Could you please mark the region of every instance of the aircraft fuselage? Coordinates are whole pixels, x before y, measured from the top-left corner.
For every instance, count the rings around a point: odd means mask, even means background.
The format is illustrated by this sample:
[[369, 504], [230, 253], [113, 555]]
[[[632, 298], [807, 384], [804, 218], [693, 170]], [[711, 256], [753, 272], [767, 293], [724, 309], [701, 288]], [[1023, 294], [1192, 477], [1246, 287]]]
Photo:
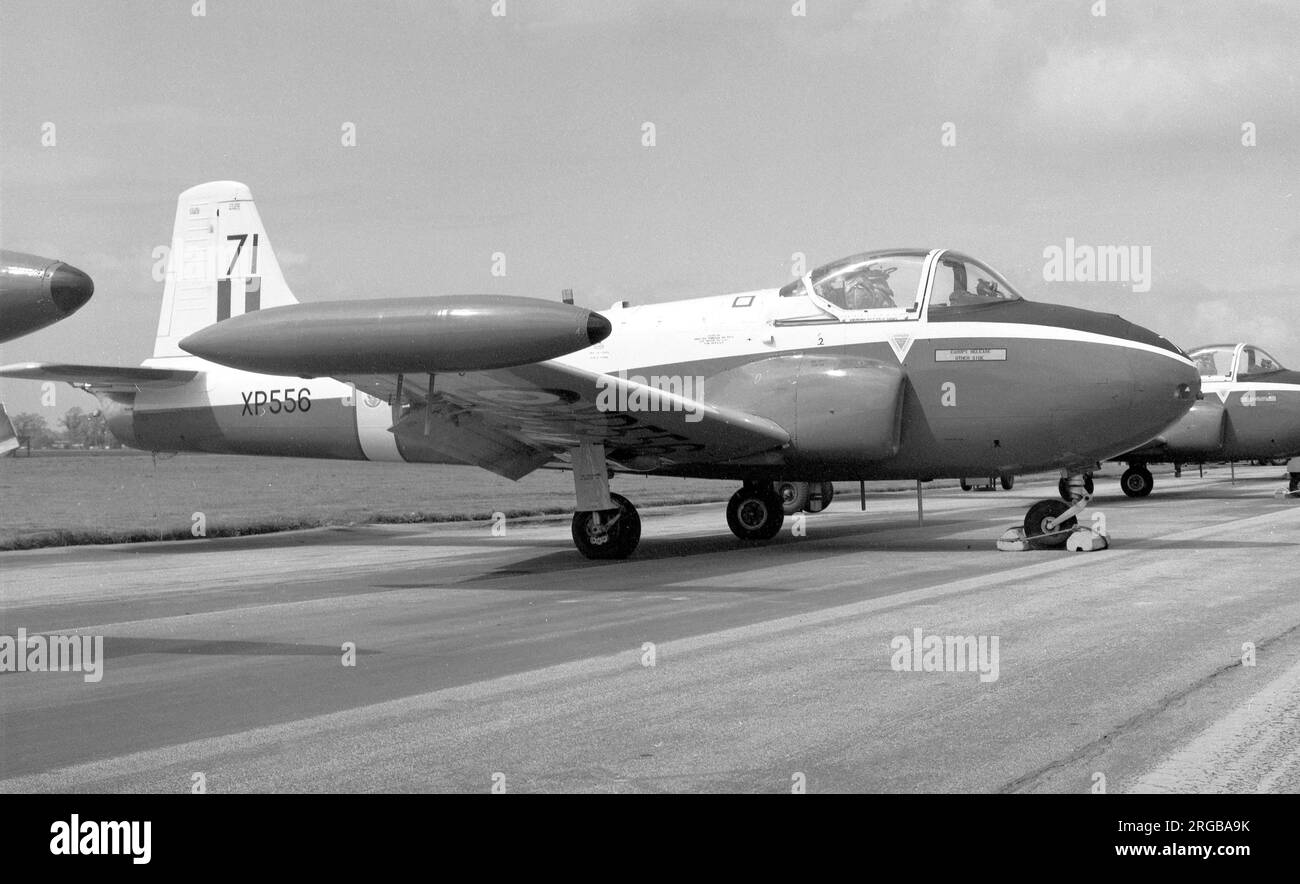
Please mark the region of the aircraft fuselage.
[[[989, 304], [930, 318], [856, 323], [806, 317], [782, 320], [783, 303], [774, 289], [756, 292], [605, 311], [615, 329], [606, 341], [555, 361], [607, 373], [690, 384], [696, 398], [770, 418], [792, 434], [786, 449], [736, 462], [654, 467], [649, 473], [725, 478], [770, 475], [802, 480], [1013, 474], [1074, 464], [1082, 467], [1141, 445], [1186, 411], [1198, 381], [1190, 361], [1159, 338], [1113, 316], [1026, 302]], [[146, 366], [199, 370], [192, 382], [168, 389], [102, 395], [111, 428], [127, 444], [148, 450], [291, 456], [435, 463], [456, 462], [419, 437], [391, 433], [393, 406], [330, 378], [281, 377], [240, 371], [189, 356], [149, 360]], [[665, 451], [690, 442], [665, 431], [659, 442]], [[434, 388], [456, 390], [455, 375], [437, 377]]]

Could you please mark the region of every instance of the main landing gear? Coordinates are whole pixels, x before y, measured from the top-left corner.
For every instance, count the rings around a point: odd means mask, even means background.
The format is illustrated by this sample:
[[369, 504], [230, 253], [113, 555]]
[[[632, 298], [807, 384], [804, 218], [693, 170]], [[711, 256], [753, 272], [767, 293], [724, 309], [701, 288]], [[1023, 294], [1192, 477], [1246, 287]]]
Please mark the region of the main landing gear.
[[783, 511], [786, 516], [793, 515], [801, 511], [815, 514], [825, 509], [831, 502], [834, 496], [834, 487], [832, 482], [807, 482], [788, 480], [774, 482], [774, 487], [782, 499]]
[[975, 486], [965, 477], [959, 478], [959, 484], [962, 491], [970, 491], [974, 488], [978, 487], [982, 489], [995, 490], [999, 484], [1003, 490], [1013, 490], [1015, 478], [1014, 475], [1005, 473], [997, 476], [990, 476], [985, 486]]
[[1145, 497], [1151, 493], [1154, 484], [1152, 474], [1144, 464], [1139, 463], [1131, 465], [1122, 475], [1120, 482], [1122, 490], [1127, 496], [1135, 498]]
[[586, 557], [592, 559], [626, 559], [638, 545], [641, 533], [641, 523], [635, 506], [622, 495], [610, 493], [610, 500], [616, 505], [612, 510], [580, 512], [574, 514], [571, 532], [576, 547]]
[[763, 541], [772, 539], [781, 529], [785, 516], [782, 496], [770, 482], [748, 481], [727, 503], [726, 516], [729, 528], [739, 539], [752, 541]]

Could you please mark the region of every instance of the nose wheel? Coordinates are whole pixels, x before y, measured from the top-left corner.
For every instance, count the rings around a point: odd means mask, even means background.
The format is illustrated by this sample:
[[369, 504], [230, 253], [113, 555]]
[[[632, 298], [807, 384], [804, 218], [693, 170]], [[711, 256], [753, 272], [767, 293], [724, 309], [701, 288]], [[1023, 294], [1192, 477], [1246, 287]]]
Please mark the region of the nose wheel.
[[729, 528], [740, 540], [763, 541], [771, 539], [780, 531], [784, 520], [783, 499], [770, 483], [748, 484], [733, 495], [727, 505], [726, 516]]
[[610, 492], [609, 498], [617, 507], [611, 510], [578, 512], [574, 515], [572, 525], [572, 540], [581, 554], [590, 559], [625, 559], [635, 550], [641, 536], [641, 524], [637, 510], [629, 500], [621, 495]]
[[1033, 505], [1026, 514], [1023, 525], [1025, 537], [1032, 546], [1039, 549], [1058, 549], [1064, 547], [1071, 533], [1077, 525], [1077, 520], [1073, 512], [1066, 518], [1062, 518], [1068, 512], [1081, 508], [1081, 506], [1072, 506], [1060, 500], [1043, 500]]

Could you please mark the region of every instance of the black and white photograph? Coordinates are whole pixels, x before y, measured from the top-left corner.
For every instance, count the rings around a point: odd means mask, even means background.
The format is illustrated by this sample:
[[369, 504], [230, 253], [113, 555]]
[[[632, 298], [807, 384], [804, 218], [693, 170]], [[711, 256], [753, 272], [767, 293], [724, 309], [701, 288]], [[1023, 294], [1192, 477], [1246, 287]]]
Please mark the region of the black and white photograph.
[[996, 796], [1000, 810], [1034, 819], [1049, 807], [1109, 808], [1080, 843], [1117, 866], [1160, 855], [1240, 870], [1277, 799], [1300, 790], [1300, 3], [1277, 0], [111, 0], [0, 0], [0, 800], [45, 799], [28, 849], [49, 859], [110, 854], [142, 866], [166, 850], [165, 824], [216, 796], [262, 796], [223, 812], [276, 812], [267, 795], [865, 795], [858, 816], [911, 796]]

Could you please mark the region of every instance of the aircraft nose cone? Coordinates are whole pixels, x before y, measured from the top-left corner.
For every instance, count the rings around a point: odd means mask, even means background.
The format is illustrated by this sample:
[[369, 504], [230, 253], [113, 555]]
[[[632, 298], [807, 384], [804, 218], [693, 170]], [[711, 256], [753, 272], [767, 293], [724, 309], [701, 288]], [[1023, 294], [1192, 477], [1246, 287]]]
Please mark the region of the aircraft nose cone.
[[589, 314], [587, 322], [587, 335], [589, 340], [592, 345], [599, 343], [608, 337], [612, 331], [612, 324], [605, 317], [597, 313], [593, 312]]
[[61, 263], [52, 272], [49, 284], [51, 298], [59, 309], [66, 315], [72, 314], [89, 300], [94, 290], [93, 280], [85, 273], [74, 267]]

